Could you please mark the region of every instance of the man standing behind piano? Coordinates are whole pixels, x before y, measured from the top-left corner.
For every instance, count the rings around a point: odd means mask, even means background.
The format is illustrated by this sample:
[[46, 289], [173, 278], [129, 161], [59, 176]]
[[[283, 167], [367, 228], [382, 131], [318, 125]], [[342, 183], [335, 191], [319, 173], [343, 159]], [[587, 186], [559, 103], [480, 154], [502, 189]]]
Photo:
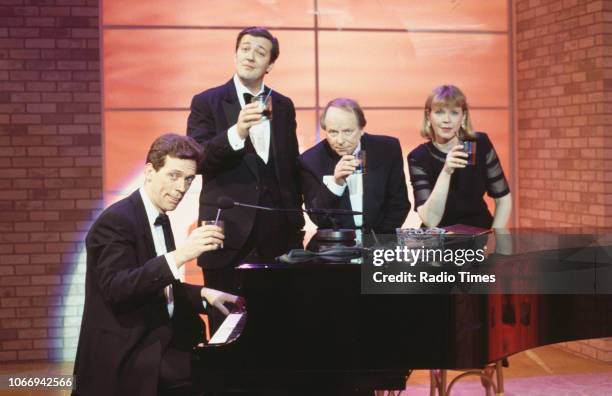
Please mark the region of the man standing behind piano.
[[[186, 133], [204, 146], [204, 156], [200, 171], [203, 177], [203, 185], [200, 197], [199, 220], [214, 220], [217, 210], [215, 204], [219, 197], [226, 196], [243, 203], [282, 208], [300, 208], [302, 204], [297, 167], [298, 147], [294, 106], [291, 100], [263, 84], [264, 76], [272, 70], [279, 53], [278, 40], [264, 27], [248, 27], [238, 34], [235, 49], [235, 74], [226, 84], [205, 91], [193, 97]], [[204, 268], [206, 285], [230, 291], [236, 288], [236, 280], [232, 268], [244, 261], [269, 261], [293, 248], [302, 248], [304, 218], [301, 213], [261, 211], [242, 207], [222, 211], [221, 219], [225, 221], [226, 238], [223, 249], [204, 253], [198, 260], [198, 265]], [[264, 117], [259, 103], [251, 103], [251, 97], [259, 95], [270, 96], [272, 103], [272, 113]], [[219, 323], [213, 316], [211, 326], [213, 332]]]
[[[372, 230], [378, 233], [388, 233], [395, 234], [395, 229], [402, 226], [410, 209], [408, 198], [400, 143], [396, 138], [380, 135], [367, 134], [363, 131], [366, 121], [363, 111], [357, 102], [348, 98], [337, 98], [329, 102], [322, 113], [320, 120], [321, 127], [326, 133], [326, 139], [306, 151], [299, 157], [299, 161], [306, 207], [322, 209], [344, 209], [363, 211], [364, 215], [340, 216], [336, 218], [339, 228]], [[331, 228], [330, 219], [322, 216], [309, 216], [319, 228]], [[362, 173], [355, 172], [360, 164], [357, 158], [360, 151], [366, 151], [365, 167]]]
[[174, 210], [183, 198], [195, 176], [201, 149], [190, 137], [167, 133], [153, 142], [146, 159], [144, 185], [129, 196], [113, 204], [103, 212], [92, 226], [86, 238], [87, 266], [85, 285], [85, 302], [74, 370], [76, 385], [73, 395], [95, 396], [146, 395], [154, 396], [190, 386], [191, 378], [191, 353], [193, 346], [203, 340], [203, 324], [199, 316], [206, 307], [212, 305], [227, 314], [226, 302], [236, 303], [240, 300], [235, 296], [215, 290], [179, 282], [179, 267], [204, 252], [218, 249], [224, 238], [220, 228], [214, 225], [198, 227], [189, 236], [184, 244], [176, 249], [167, 212]]

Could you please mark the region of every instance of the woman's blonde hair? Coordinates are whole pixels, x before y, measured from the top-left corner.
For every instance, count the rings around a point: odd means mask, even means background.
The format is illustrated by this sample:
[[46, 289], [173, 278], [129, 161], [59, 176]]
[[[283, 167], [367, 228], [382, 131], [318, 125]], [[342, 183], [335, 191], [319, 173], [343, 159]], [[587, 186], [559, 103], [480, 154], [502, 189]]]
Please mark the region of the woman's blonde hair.
[[434, 131], [428, 117], [434, 107], [454, 107], [456, 106], [461, 108], [465, 116], [458, 133], [458, 137], [463, 140], [468, 140], [476, 138], [472, 127], [470, 115], [466, 97], [460, 89], [453, 85], [443, 85], [434, 89], [427, 99], [425, 104], [423, 121], [420, 132], [421, 136], [430, 140], [434, 139]]

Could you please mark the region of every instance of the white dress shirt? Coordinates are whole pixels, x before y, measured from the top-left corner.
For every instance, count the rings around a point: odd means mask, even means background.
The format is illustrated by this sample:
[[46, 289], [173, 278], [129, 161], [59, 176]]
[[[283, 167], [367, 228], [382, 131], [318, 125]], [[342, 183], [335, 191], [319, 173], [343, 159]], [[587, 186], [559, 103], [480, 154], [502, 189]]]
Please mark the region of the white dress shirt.
[[[346, 188], [348, 187], [351, 207], [351, 210], [363, 212], [363, 173], [353, 173], [347, 177], [346, 182], [344, 185], [337, 184], [333, 175], [323, 175], [323, 182], [332, 193], [338, 196], [342, 196]], [[363, 215], [353, 215], [355, 226], [360, 228], [363, 224]], [[360, 142], [353, 153], [354, 156], [361, 150]], [[357, 230], [358, 241], [361, 241], [361, 230]]]
[[[266, 118], [266, 119], [259, 123], [250, 127], [249, 132], [249, 136], [258, 156], [267, 164], [269, 155], [270, 139], [270, 120]], [[245, 140], [238, 135], [236, 123], [233, 126], [229, 128], [227, 133], [231, 147], [236, 151], [244, 148]], [[250, 90], [242, 84], [237, 75], [234, 75], [233, 79], [239, 101], [241, 108], [244, 108], [246, 104], [244, 98], [243, 94], [246, 93], [252, 94]], [[259, 90], [254, 96], [261, 95], [264, 91], [263, 82]]]

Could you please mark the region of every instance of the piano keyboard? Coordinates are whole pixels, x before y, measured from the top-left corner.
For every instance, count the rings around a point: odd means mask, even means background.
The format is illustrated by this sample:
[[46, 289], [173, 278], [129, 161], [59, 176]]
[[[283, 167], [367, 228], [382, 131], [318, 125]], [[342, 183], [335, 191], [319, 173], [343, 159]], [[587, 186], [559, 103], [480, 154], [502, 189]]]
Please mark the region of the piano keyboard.
[[237, 312], [229, 314], [208, 342], [209, 345], [215, 345], [228, 343], [234, 341], [241, 333], [244, 328], [247, 316], [246, 312]]

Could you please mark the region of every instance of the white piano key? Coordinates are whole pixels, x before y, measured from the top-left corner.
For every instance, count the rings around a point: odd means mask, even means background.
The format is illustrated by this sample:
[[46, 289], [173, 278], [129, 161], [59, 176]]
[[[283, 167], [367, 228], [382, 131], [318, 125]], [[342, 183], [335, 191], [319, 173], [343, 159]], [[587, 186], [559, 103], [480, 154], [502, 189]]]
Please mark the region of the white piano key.
[[211, 338], [208, 343], [211, 344], [221, 344], [226, 342], [232, 333], [232, 332], [244, 314], [245, 313], [230, 313], [215, 333]]

